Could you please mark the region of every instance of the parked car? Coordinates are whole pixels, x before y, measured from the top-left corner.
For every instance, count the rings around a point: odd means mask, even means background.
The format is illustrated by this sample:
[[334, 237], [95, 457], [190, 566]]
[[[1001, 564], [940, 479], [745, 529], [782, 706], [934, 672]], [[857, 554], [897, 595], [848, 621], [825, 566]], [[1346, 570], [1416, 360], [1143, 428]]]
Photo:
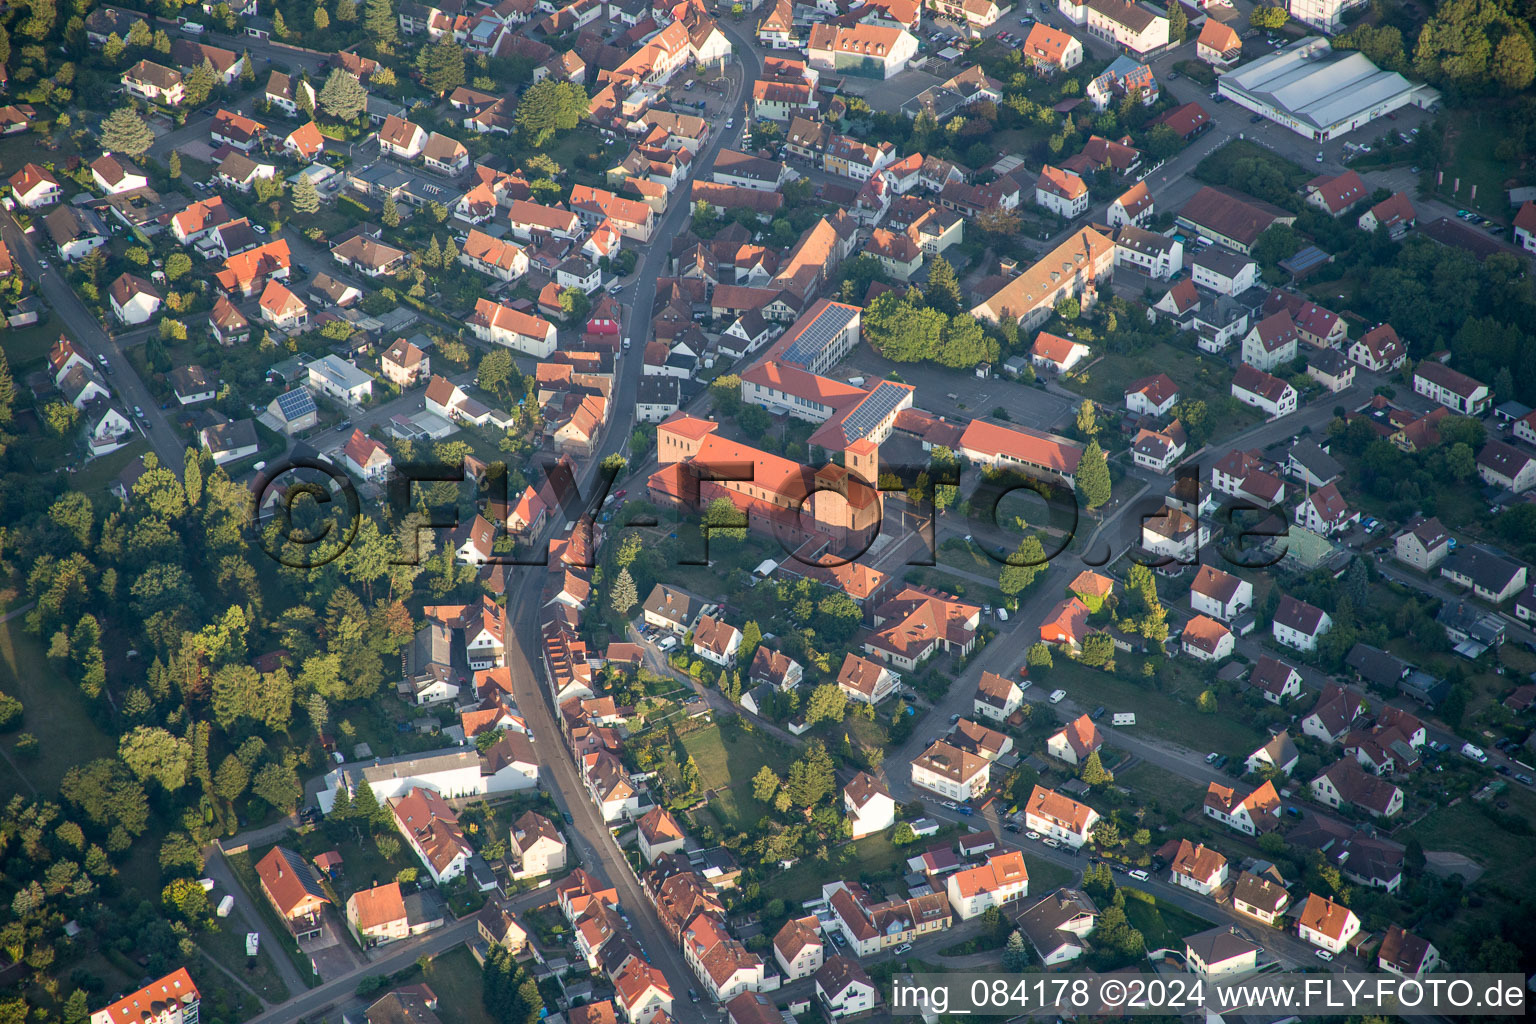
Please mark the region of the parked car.
[[1021, 826], [1011, 822], [1004, 825], [1004, 831], [1011, 833], [1016, 834], [1021, 832]]
[[1135, 869], [1128, 872], [1129, 877], [1138, 881], [1146, 882], [1150, 880], [1150, 875], [1144, 869]]
[[1100, 705], [1093, 710], [1090, 715], [1092, 720], [1096, 721], [1102, 718], [1106, 712], [1105, 706]]
[[913, 945], [910, 943], [905, 943], [893, 949], [893, 955], [899, 956], [908, 953], [913, 949]]
[[1050, 703], [1055, 704], [1060, 703], [1067, 695], [1065, 690], [1061, 689], [1057, 689], [1050, 694], [1048, 699]]
[[1323, 949], [1319, 949], [1315, 951], [1315, 956], [1319, 959], [1325, 961], [1331, 961], [1334, 959], [1334, 955], [1330, 951]]
[[1053, 849], [1060, 849], [1062, 844], [1057, 840], [1050, 837], [1046, 837], [1041, 840], [1042, 844]]
[[971, 816], [974, 814], [974, 810], [968, 806], [960, 806], [956, 808], [958, 814], [965, 816]]

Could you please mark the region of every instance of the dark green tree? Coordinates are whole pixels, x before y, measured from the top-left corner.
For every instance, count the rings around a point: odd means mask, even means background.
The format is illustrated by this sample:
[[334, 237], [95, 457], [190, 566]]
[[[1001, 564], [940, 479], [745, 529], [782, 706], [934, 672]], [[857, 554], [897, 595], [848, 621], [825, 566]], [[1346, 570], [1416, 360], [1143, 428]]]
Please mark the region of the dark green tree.
[[1099, 508], [1109, 500], [1111, 493], [1111, 483], [1107, 463], [1102, 449], [1096, 441], [1090, 441], [1085, 447], [1081, 457], [1076, 477], [1076, 488], [1079, 495], [1090, 510]]

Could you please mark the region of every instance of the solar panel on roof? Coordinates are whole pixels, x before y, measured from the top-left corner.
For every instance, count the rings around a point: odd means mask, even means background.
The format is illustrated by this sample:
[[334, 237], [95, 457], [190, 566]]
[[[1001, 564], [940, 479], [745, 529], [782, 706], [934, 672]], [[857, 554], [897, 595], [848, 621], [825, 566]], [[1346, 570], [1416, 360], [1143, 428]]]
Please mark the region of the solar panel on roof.
[[316, 406], [312, 397], [307, 389], [300, 387], [284, 393], [278, 396], [279, 407], [284, 417], [289, 420], [293, 420], [316, 411]]
[[821, 311], [784, 352], [784, 361], [801, 366], [811, 365], [817, 355], [853, 321], [856, 311], [839, 306], [829, 305]]

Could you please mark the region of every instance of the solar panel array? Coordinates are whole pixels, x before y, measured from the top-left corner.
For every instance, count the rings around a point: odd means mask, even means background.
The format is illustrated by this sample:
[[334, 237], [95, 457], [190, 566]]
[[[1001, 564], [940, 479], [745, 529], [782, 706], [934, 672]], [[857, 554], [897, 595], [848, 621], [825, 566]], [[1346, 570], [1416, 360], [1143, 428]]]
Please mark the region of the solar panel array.
[[801, 367], [810, 367], [814, 365], [815, 358], [844, 331], [857, 315], [859, 311], [838, 305], [827, 305], [783, 353], [782, 361]]
[[279, 395], [277, 400], [281, 411], [285, 419], [291, 421], [312, 413], [316, 412], [316, 406], [312, 396], [306, 388], [300, 386]]
[[905, 388], [887, 381], [883, 381], [843, 419], [842, 429], [846, 440], [850, 442], [868, 437], [886, 418], [893, 413], [909, 392]]

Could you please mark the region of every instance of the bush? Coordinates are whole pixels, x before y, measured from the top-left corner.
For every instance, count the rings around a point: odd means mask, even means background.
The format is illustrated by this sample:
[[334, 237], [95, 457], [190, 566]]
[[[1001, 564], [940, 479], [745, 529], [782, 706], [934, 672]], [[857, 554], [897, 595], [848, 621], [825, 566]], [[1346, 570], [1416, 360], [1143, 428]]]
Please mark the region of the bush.
[[24, 707], [20, 700], [0, 692], [0, 730], [7, 730], [19, 725], [22, 719]]

